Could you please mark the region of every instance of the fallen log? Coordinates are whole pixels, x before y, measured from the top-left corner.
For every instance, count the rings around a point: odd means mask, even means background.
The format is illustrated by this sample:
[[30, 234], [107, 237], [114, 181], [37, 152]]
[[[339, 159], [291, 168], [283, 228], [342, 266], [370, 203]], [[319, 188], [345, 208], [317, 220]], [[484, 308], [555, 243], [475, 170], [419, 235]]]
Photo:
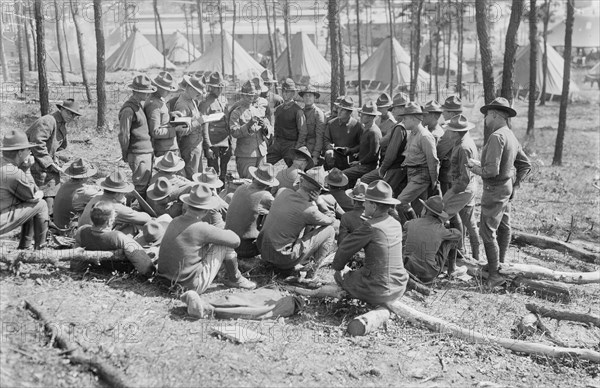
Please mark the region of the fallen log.
[[281, 286], [285, 289], [291, 292], [297, 293], [297, 294], [310, 297], [331, 297], [340, 299], [346, 295], [346, 291], [334, 283], [333, 285], [329, 284], [330, 285], [325, 285], [316, 289], [308, 289], [300, 287], [285, 285]]
[[426, 286], [419, 281], [415, 279], [412, 278], [412, 274], [410, 276], [407, 283], [406, 290], [413, 290], [422, 294], [428, 297], [431, 293], [431, 289]]
[[36, 319], [41, 321], [50, 337], [52, 342], [59, 348], [64, 350], [63, 355], [67, 355], [71, 363], [86, 366], [92, 371], [96, 373], [101, 380], [105, 382], [108, 386], [122, 388], [131, 386], [126, 383], [124, 378], [119, 370], [107, 364], [102, 360], [97, 357], [85, 355], [79, 347], [75, 346], [61, 333], [57, 324], [47, 319], [40, 309], [36, 307], [29, 302], [25, 301], [25, 308], [32, 312]]
[[512, 287], [517, 288], [522, 288], [526, 293], [535, 295], [537, 297], [555, 301], [559, 301], [565, 303], [570, 303], [570, 292], [569, 288], [566, 284], [558, 282], [543, 280], [538, 280], [528, 279], [518, 275], [512, 282]]
[[99, 265], [103, 262], [123, 262], [128, 261], [124, 254], [123, 250], [103, 251], [88, 251], [80, 247], [76, 248], [63, 250], [45, 249], [33, 251], [29, 250], [17, 250], [9, 252], [2, 252], [0, 255], [0, 261], [9, 264], [14, 265], [18, 263], [50, 263], [55, 265], [62, 261], [75, 261]]
[[390, 319], [390, 310], [383, 306], [381, 306], [374, 310], [372, 310], [351, 320], [348, 325], [347, 330], [350, 335], [355, 336], [363, 336], [375, 331], [385, 324]]
[[532, 245], [544, 249], [554, 249], [561, 253], [569, 255], [583, 261], [594, 264], [600, 264], [600, 254], [596, 253], [590, 252], [573, 244], [565, 242], [545, 236], [531, 234], [513, 230], [512, 233], [512, 242], [517, 245]]
[[532, 303], [528, 303], [525, 307], [530, 312], [538, 314], [543, 317], [550, 318], [558, 320], [565, 320], [577, 322], [588, 323], [592, 324], [600, 328], [600, 316], [592, 314], [582, 313], [577, 313], [565, 310], [551, 309], [538, 305]]
[[535, 279], [546, 279], [568, 283], [581, 284], [600, 283], [600, 270], [592, 272], [569, 272], [557, 271], [536, 265], [513, 263], [501, 263], [500, 273], [503, 275], [512, 276], [520, 276]]
[[569, 356], [573, 356], [596, 363], [600, 363], [600, 353], [592, 350], [577, 348], [555, 347], [537, 343], [523, 341], [506, 338], [500, 338], [489, 335], [485, 335], [470, 329], [463, 328], [456, 324], [454, 324], [421, 312], [399, 301], [395, 301], [386, 305], [395, 314], [413, 324], [420, 324], [435, 332], [449, 334], [455, 337], [460, 338], [472, 343], [491, 343], [499, 345], [509, 350], [520, 353], [541, 355], [555, 358]]

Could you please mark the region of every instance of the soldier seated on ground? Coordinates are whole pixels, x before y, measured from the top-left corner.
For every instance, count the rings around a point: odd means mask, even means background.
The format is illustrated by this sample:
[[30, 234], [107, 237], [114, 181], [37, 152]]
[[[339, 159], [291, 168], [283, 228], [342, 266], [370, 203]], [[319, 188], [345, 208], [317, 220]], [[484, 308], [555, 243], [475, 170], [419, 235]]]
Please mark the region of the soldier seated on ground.
[[219, 204], [215, 208], [211, 209], [203, 220], [211, 225], [215, 226], [222, 229], [225, 228], [225, 222], [229, 206], [227, 202], [218, 195], [217, 189], [223, 187], [224, 183], [220, 180], [216, 171], [213, 167], [207, 167], [203, 173], [197, 173], [192, 176], [192, 180], [196, 183], [203, 183], [210, 188], [213, 196]]
[[326, 208], [326, 204], [320, 203], [318, 207], [315, 203], [322, 202], [319, 195], [324, 186], [325, 172], [322, 168], [314, 168], [304, 173], [300, 173], [300, 185], [297, 191], [289, 189], [283, 189], [275, 199], [264, 224], [257, 238], [257, 245], [260, 250], [262, 260], [270, 263], [278, 269], [286, 272], [292, 270], [298, 265], [308, 264], [310, 256], [314, 257], [314, 264], [307, 266], [307, 277], [313, 277], [328, 255], [334, 248], [335, 231], [333, 226], [335, 218], [333, 213], [327, 214], [322, 213], [319, 209]]
[[303, 172], [314, 167], [314, 162], [307, 147], [303, 146], [299, 148], [290, 150], [291, 160], [292, 158], [292, 164], [287, 168], [282, 170], [277, 174], [276, 179], [280, 182], [278, 186], [273, 188], [272, 192], [273, 196], [277, 194], [278, 190], [285, 188], [296, 190], [299, 179], [299, 172]]
[[[393, 190], [384, 180], [377, 180], [368, 186], [365, 196], [364, 222], [341, 242], [335, 255], [332, 267], [336, 271], [334, 277], [337, 283], [354, 297], [375, 305], [394, 301], [403, 295], [408, 281], [408, 275], [403, 265], [402, 254], [402, 227], [399, 221], [389, 215], [389, 209], [396, 205], [400, 202], [393, 198]], [[364, 266], [357, 270], [351, 271], [345, 266], [362, 248], [365, 252]]]
[[358, 180], [354, 188], [346, 190], [346, 194], [352, 201], [353, 205], [353, 209], [347, 212], [341, 217], [340, 226], [337, 242], [339, 246], [346, 237], [357, 229], [365, 221], [362, 217], [365, 209], [364, 206], [366, 192], [368, 185]]
[[187, 290], [193, 290], [200, 294], [204, 293], [216, 276], [222, 264], [225, 268], [226, 276], [223, 282], [225, 286], [248, 289], [256, 288], [256, 284], [242, 276], [238, 268], [237, 256], [234, 250], [240, 243], [240, 238], [232, 231], [220, 229], [203, 221], [209, 210], [216, 208], [219, 203], [208, 185], [200, 183], [193, 187], [190, 193], [181, 196], [181, 200], [187, 205], [185, 213], [171, 221], [162, 240], [159, 254], [157, 274]]
[[458, 244], [463, 235], [458, 229], [445, 227], [444, 222], [449, 216], [443, 209], [442, 198], [438, 195], [429, 198], [426, 202], [422, 201], [424, 215], [420, 218], [415, 219], [405, 222], [406, 239], [404, 253], [404, 266], [407, 271], [424, 283], [429, 283], [441, 274], [447, 262], [449, 276], [454, 271]]
[[84, 225], [78, 229], [75, 238], [77, 244], [87, 250], [104, 251], [123, 249], [126, 257], [131, 262], [138, 272], [144, 275], [149, 276], [153, 274], [155, 269], [154, 265], [152, 261], [141, 245], [131, 237], [117, 230], [112, 230], [115, 222], [116, 216], [115, 206], [110, 201], [101, 201], [94, 204], [91, 210], [90, 215], [92, 225]]

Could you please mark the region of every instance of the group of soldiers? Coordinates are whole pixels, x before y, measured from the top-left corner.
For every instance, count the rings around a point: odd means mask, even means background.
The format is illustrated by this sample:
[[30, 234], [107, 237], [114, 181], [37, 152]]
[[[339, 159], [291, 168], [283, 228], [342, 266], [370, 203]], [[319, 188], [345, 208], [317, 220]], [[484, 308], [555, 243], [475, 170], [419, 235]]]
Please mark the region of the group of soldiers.
[[[256, 257], [282, 274], [303, 273], [311, 279], [325, 264], [332, 264], [337, 282], [353, 296], [374, 304], [388, 302], [403, 295], [409, 277], [428, 284], [445, 271], [452, 275], [457, 257], [465, 255], [464, 240], [468, 234], [473, 258], [479, 261], [481, 236], [488, 264], [490, 287], [503, 283], [497, 266], [504, 261], [510, 239], [510, 203], [515, 189], [532, 168], [509, 125], [516, 112], [503, 97], [480, 108], [485, 117], [485, 143], [480, 157], [469, 131], [475, 126], [464, 116], [461, 98], [452, 95], [441, 104], [432, 100], [422, 106], [401, 92], [392, 98], [385, 93], [357, 109], [351, 96], [340, 96], [328, 117], [314, 104], [321, 94], [310, 85], [299, 90], [291, 78], [281, 81], [281, 97], [276, 92], [276, 82], [269, 71], [241, 85], [240, 100], [230, 106], [222, 91], [226, 84], [221, 74], [187, 75], [178, 84], [169, 72], [161, 72], [152, 80], [143, 74], [135, 77], [129, 86], [133, 93], [119, 111], [121, 157], [132, 170], [131, 182], [119, 169], [95, 184], [87, 182], [97, 171], [91, 162], [78, 158], [59, 168], [60, 150], [67, 148], [66, 125], [80, 115], [76, 101], [66, 100], [54, 113], [39, 118], [26, 132], [16, 129], [7, 133], [2, 144], [0, 234], [22, 226], [19, 249], [44, 248], [49, 225], [60, 234], [70, 225], [76, 225], [75, 241], [82, 247], [93, 250], [122, 249], [138, 271], [146, 276], [155, 273], [186, 289], [204, 292], [224, 265], [226, 286], [248, 289], [257, 285], [241, 275], [237, 261]], [[483, 180], [480, 231], [474, 216], [475, 195], [478, 190], [478, 175]], [[234, 154], [239, 180], [227, 179], [227, 165]], [[275, 163], [283, 159], [288, 167], [276, 173]], [[360, 269], [349, 269], [358, 258]], [[295, 101], [298, 94], [304, 101], [304, 107]], [[61, 174], [71, 178], [61, 184]]]

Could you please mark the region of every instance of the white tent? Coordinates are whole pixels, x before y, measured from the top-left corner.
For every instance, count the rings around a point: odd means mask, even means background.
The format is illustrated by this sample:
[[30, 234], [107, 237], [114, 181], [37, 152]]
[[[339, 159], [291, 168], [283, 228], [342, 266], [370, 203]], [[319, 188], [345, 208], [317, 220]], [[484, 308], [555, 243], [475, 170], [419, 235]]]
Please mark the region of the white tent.
[[[138, 31], [134, 31], [129, 37], [106, 61], [106, 71], [131, 70], [144, 70], [152, 68], [163, 68], [164, 58], [162, 54], [157, 50], [143, 34]], [[166, 59], [166, 68], [175, 70], [176, 66], [171, 62]]]

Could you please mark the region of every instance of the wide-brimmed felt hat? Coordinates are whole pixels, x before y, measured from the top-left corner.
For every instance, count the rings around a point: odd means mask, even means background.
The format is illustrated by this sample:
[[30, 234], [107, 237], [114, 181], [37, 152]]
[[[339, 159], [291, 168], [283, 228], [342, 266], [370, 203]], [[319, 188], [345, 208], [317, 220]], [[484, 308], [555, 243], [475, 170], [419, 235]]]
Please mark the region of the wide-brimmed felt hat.
[[166, 154], [157, 158], [154, 167], [159, 170], [167, 172], [174, 172], [182, 170], [185, 166], [185, 161], [173, 151], [168, 151]]
[[240, 94], [245, 95], [249, 95], [254, 96], [258, 94], [258, 91], [256, 85], [251, 80], [248, 80], [242, 85], [241, 89]]
[[323, 190], [325, 184], [325, 178], [326, 174], [324, 168], [321, 166], [312, 168], [305, 172], [299, 172], [299, 174], [309, 182]]
[[220, 188], [225, 184], [220, 180], [218, 175], [213, 167], [208, 167], [201, 173], [196, 173], [192, 175], [192, 181], [199, 183], [203, 183], [207, 185], [212, 188]]
[[296, 84], [293, 79], [289, 78], [284, 79], [281, 84], [282, 91], [298, 91]]
[[219, 71], [216, 71], [211, 73], [207, 80], [206, 84], [207, 86], [218, 87], [223, 87], [227, 85], [223, 76]]
[[198, 183], [192, 187], [190, 194], [184, 194], [180, 196], [180, 200], [184, 203], [191, 207], [199, 209], [210, 210], [216, 208], [219, 204], [219, 199], [212, 194], [212, 189], [206, 184], [202, 183]]
[[454, 116], [449, 120], [445, 123], [444, 127], [448, 130], [456, 132], [465, 132], [470, 130], [475, 127], [475, 124], [469, 122], [467, 118], [464, 115], [460, 114]]
[[264, 83], [267, 84], [278, 84], [278, 81], [274, 78], [273, 74], [270, 70], [266, 69], [261, 73], [261, 77]]
[[342, 97], [341, 97], [340, 101], [335, 103], [335, 105], [339, 108], [352, 111], [355, 109], [355, 104], [353, 98], [350, 96], [344, 96]]
[[377, 98], [376, 105], [380, 108], [387, 108], [392, 107], [392, 99], [388, 93], [383, 93]]
[[442, 104], [442, 109], [447, 111], [451, 111], [462, 112], [463, 108], [462, 105], [462, 101], [460, 97], [456, 95], [453, 95], [445, 99], [443, 106]]
[[364, 104], [362, 108], [358, 110], [358, 113], [362, 115], [376, 116], [380, 116], [381, 114], [375, 102], [374, 101], [370, 101], [365, 104]]
[[134, 239], [143, 247], [147, 247], [159, 245], [162, 241], [165, 232], [169, 224], [172, 220], [171, 216], [167, 214], [164, 214], [154, 220], [149, 221], [143, 225], [141, 233]]
[[153, 85], [162, 89], [172, 92], [177, 91], [179, 88], [176, 81], [170, 73], [166, 71], [161, 71], [152, 81]]
[[442, 106], [435, 100], [430, 100], [423, 106], [422, 110], [426, 113], [442, 113]]
[[334, 167], [334, 168], [330, 170], [325, 179], [325, 183], [329, 185], [329, 186], [340, 187], [344, 187], [348, 184], [349, 180], [347, 176], [342, 171], [337, 168]]
[[393, 197], [393, 190], [389, 184], [382, 180], [376, 180], [369, 185], [366, 191], [365, 200], [373, 202], [391, 205], [397, 205], [401, 202], [394, 198]]
[[354, 188], [346, 190], [345, 193], [348, 197], [352, 199], [352, 200], [364, 202], [365, 200], [366, 193], [368, 186], [367, 184], [363, 183], [358, 180], [355, 185]]
[[496, 110], [503, 111], [508, 113], [509, 117], [515, 117], [517, 114], [516, 110], [513, 109], [507, 99], [500, 97], [495, 98], [490, 104], [485, 105], [480, 108], [480, 113], [486, 114], [490, 110]]
[[126, 181], [126, 177], [122, 172], [117, 170], [112, 173], [105, 178], [99, 181], [99, 185], [104, 189], [113, 192], [126, 193], [131, 193], [134, 189], [134, 185]]
[[442, 218], [448, 218], [448, 214], [443, 210], [443, 201], [441, 196], [437, 195], [429, 197], [426, 202], [419, 198], [419, 200], [423, 205], [427, 209]]
[[393, 98], [392, 107], [405, 106], [410, 100], [409, 96], [405, 93], [400, 93], [396, 94]]
[[415, 102], [408, 102], [405, 106], [405, 107], [404, 111], [400, 114], [403, 116], [412, 115], [423, 115], [423, 111], [420, 105]]
[[275, 186], [279, 185], [279, 181], [274, 177], [276, 176], [275, 169], [273, 165], [269, 163], [263, 163], [256, 167], [252, 166], [248, 168], [249, 173], [253, 178], [266, 185], [271, 186]]
[[305, 86], [302, 90], [298, 92], [299, 96], [302, 97], [307, 93], [310, 93], [314, 95], [316, 99], [319, 99], [320, 98], [320, 94], [317, 89], [314, 86], [310, 85]]
[[16, 129], [10, 129], [4, 137], [2, 145], [0, 148], [0, 150], [6, 151], [19, 150], [24, 149], [31, 148], [37, 145], [29, 142], [26, 133], [20, 130]]
[[255, 77], [250, 80], [254, 83], [255, 87], [259, 93], [264, 93], [268, 91], [269, 89], [264, 83], [261, 77]]
[[303, 146], [297, 149], [291, 149], [290, 152], [292, 156], [292, 158], [299, 156], [307, 160], [308, 162], [306, 169], [309, 169], [314, 167], [314, 161], [310, 152], [306, 146]]
[[61, 104], [56, 104], [56, 106], [60, 109], [65, 109], [77, 116], [81, 116], [82, 115], [79, 110], [79, 106], [77, 102], [73, 99], [67, 99]]
[[159, 177], [156, 181], [148, 187], [147, 192], [147, 197], [155, 201], [159, 201], [167, 197], [171, 194], [172, 190], [172, 185], [170, 181], [165, 177]]
[[86, 178], [91, 177], [97, 173], [97, 169], [93, 165], [82, 158], [77, 158], [62, 169], [63, 173], [68, 176], [72, 178]]
[[145, 74], [141, 74], [134, 77], [132, 83], [127, 86], [134, 91], [144, 93], [153, 93], [158, 89], [152, 84], [152, 80]]
[[203, 82], [202, 83], [202, 78], [195, 74], [193, 75], [184, 75], [182, 85], [183, 83], [184, 87], [188, 85], [190, 86], [199, 93], [203, 93], [204, 92], [205, 86]]

